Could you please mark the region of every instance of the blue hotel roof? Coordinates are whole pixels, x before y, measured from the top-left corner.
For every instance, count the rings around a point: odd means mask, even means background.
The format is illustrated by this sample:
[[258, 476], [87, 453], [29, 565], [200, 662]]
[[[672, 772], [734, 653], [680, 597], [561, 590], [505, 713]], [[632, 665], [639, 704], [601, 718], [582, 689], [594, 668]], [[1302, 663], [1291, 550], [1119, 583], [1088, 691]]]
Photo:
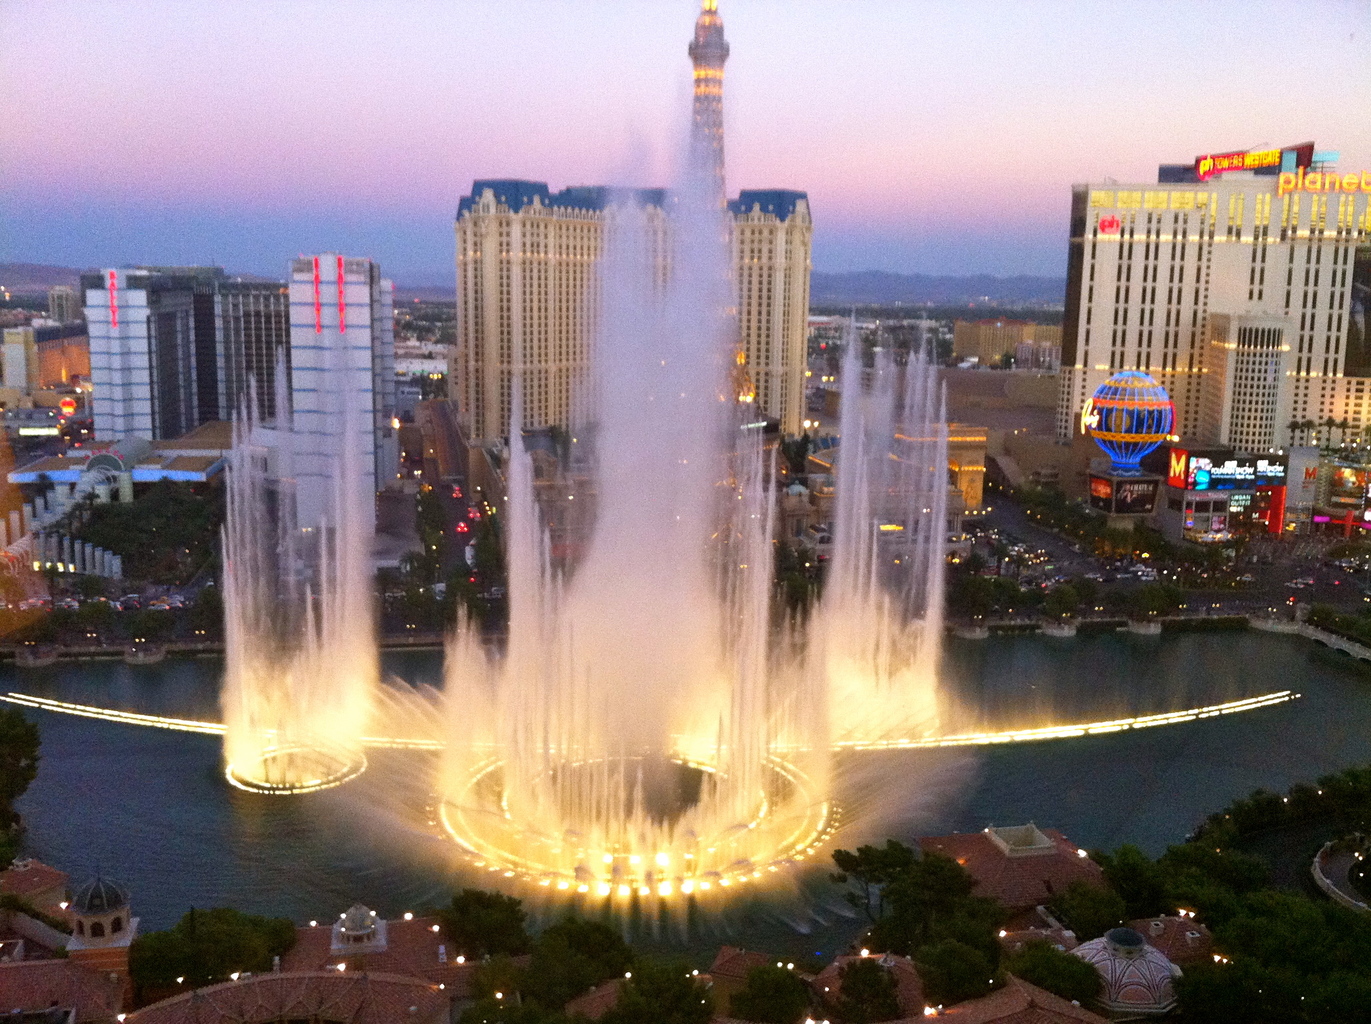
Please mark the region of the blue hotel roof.
[[[471, 193], [460, 198], [457, 214], [458, 219], [472, 208], [479, 197], [489, 187], [498, 202], [516, 213], [533, 204], [536, 198], [544, 207], [600, 211], [606, 207], [613, 196], [629, 193], [639, 205], [665, 206], [667, 191], [661, 188], [639, 189], [622, 189], [605, 186], [572, 186], [552, 194], [546, 183], [516, 179], [479, 179], [473, 182]], [[750, 212], [754, 206], [785, 221], [794, 211], [799, 200], [807, 200], [807, 193], [793, 190], [770, 189], [766, 190], [743, 190], [737, 199], [728, 201], [729, 212], [736, 214]]]

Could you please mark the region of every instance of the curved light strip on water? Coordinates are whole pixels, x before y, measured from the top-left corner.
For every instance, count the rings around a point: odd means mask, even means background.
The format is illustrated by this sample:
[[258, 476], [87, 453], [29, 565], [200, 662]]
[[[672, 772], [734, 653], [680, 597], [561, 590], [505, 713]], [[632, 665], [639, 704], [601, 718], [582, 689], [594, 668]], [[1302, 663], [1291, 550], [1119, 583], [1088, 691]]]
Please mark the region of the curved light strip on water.
[[[1287, 689], [1258, 696], [1207, 706], [1146, 716], [1012, 730], [930, 737], [880, 740], [840, 740], [833, 744], [834, 749], [846, 751], [897, 750], [976, 746], [1063, 739], [1177, 724], [1268, 707], [1297, 699], [1302, 695]], [[25, 707], [130, 725], [212, 735], [223, 735], [225, 727], [222, 723], [145, 714], [74, 703], [20, 693], [10, 692], [0, 695], [0, 700]], [[420, 738], [362, 737], [364, 746], [426, 750], [441, 750], [443, 741]]]

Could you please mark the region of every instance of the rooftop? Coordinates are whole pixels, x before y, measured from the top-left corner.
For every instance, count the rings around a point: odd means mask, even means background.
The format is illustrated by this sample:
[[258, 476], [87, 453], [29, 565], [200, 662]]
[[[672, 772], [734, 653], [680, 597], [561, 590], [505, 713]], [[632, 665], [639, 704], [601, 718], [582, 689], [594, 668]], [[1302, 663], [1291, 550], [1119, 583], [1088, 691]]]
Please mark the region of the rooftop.
[[53, 1006], [70, 1007], [77, 1011], [76, 1021], [110, 1021], [122, 1008], [123, 981], [66, 959], [47, 959], [0, 963], [0, 1018], [16, 1011], [48, 1009]]
[[264, 974], [197, 990], [160, 1002], [129, 1015], [127, 1024], [254, 1024], [290, 1020], [346, 1021], [350, 1024], [392, 1024], [402, 1021], [412, 1024], [447, 1024], [450, 1018], [451, 993], [415, 978], [383, 974], [318, 971], [314, 972]]
[[1005, 986], [985, 996], [958, 1004], [942, 1011], [934, 1020], [950, 1019], [960, 1024], [1105, 1024], [1106, 1019], [1077, 1005], [1010, 975]]
[[922, 838], [919, 843], [921, 850], [950, 857], [966, 868], [976, 881], [975, 895], [994, 898], [1011, 912], [1025, 910], [1048, 902], [1074, 882], [1080, 881], [1099, 886], [1104, 884], [1101, 868], [1055, 829], [1041, 830], [1031, 825], [991, 829], [981, 832]]

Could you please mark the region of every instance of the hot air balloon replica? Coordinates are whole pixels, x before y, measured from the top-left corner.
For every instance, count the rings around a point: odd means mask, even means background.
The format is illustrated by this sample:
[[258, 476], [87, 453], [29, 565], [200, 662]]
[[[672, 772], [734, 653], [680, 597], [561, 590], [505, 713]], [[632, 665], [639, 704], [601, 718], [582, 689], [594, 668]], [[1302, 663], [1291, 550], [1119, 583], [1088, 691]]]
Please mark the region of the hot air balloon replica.
[[1092, 471], [1090, 475], [1090, 506], [1116, 517], [1117, 525], [1130, 529], [1132, 518], [1152, 512], [1161, 478], [1144, 475], [1139, 462], [1171, 436], [1175, 418], [1174, 404], [1164, 388], [1147, 373], [1136, 371], [1122, 371], [1113, 375], [1095, 391], [1082, 410], [1081, 427], [1109, 457], [1110, 465], [1106, 472]]
[[1140, 463], [1143, 457], [1164, 442], [1171, 435], [1175, 417], [1174, 404], [1165, 389], [1149, 374], [1138, 371], [1122, 371], [1112, 376], [1094, 392], [1082, 411], [1082, 428], [1110, 458], [1112, 474], [1120, 476], [1141, 476]]

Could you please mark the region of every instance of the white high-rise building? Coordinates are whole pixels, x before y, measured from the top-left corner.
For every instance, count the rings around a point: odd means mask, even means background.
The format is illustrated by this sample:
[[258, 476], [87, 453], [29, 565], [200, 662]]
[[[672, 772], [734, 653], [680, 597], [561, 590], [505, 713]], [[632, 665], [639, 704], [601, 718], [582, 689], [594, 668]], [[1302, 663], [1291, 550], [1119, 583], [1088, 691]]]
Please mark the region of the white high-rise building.
[[287, 300], [282, 283], [231, 279], [218, 267], [135, 267], [83, 274], [82, 283], [90, 344], [91, 375], [96, 438], [102, 441], [134, 436], [157, 440], [177, 437], [208, 421], [230, 419], [238, 410], [252, 383], [264, 400], [260, 410], [274, 415], [275, 371], [279, 361], [289, 370]]
[[[350, 450], [356, 459], [355, 476], [369, 515], [374, 514], [374, 495], [397, 477], [398, 453], [394, 422], [395, 394], [393, 316], [393, 287], [372, 260], [330, 253], [293, 260], [290, 266], [290, 386], [293, 415], [292, 461], [298, 523], [305, 529], [318, 525], [331, 505], [339, 476], [338, 456]], [[344, 431], [355, 430], [355, 443], [348, 445]]]
[[1162, 167], [1162, 184], [1092, 184], [1074, 186], [1057, 428], [1061, 441], [1073, 437], [1086, 399], [1115, 371], [1141, 369], [1164, 385], [1176, 404], [1176, 433], [1197, 443], [1228, 445], [1257, 453], [1306, 441], [1331, 419], [1359, 432], [1371, 424], [1371, 354], [1366, 321], [1367, 288], [1371, 283], [1371, 172], [1340, 173], [1308, 144], [1279, 151], [1198, 158], [1195, 167]]

